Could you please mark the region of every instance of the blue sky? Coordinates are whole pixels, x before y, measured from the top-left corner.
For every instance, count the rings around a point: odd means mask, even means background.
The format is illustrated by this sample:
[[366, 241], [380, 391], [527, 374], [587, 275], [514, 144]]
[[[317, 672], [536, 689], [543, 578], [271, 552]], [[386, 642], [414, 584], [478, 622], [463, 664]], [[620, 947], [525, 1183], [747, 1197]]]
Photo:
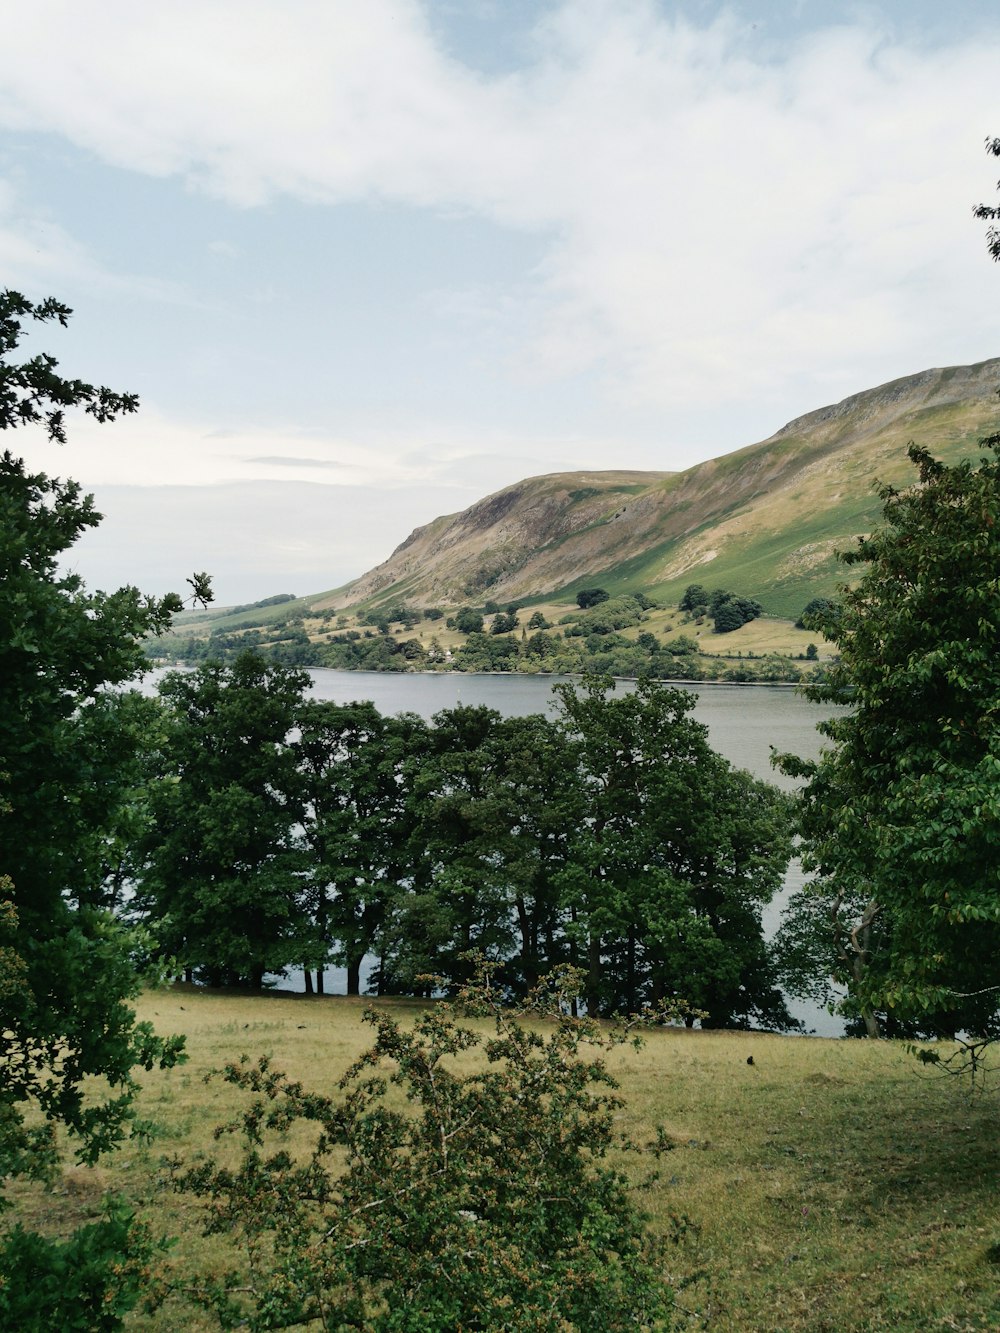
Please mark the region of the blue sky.
[[999, 280], [970, 207], [994, 199], [996, 163], [982, 152], [985, 137], [1000, 133], [1000, 6], [986, 0], [718, 4], [713, 0], [423, 0], [177, 0], [160, 7], [127, 0], [0, 0], [0, 281], [35, 297], [54, 294], [75, 308], [71, 329], [44, 335], [66, 372], [140, 393], [142, 413], [111, 428], [79, 424], [64, 451], [23, 438], [32, 462], [93, 488], [107, 520], [74, 551], [73, 562], [94, 587], [133, 582], [153, 593], [181, 585], [191, 568], [212, 569], [222, 603], [330, 588], [380, 562], [413, 527], [530, 474], [601, 467], [676, 470], [764, 438], [794, 416], [901, 374], [1000, 355]]

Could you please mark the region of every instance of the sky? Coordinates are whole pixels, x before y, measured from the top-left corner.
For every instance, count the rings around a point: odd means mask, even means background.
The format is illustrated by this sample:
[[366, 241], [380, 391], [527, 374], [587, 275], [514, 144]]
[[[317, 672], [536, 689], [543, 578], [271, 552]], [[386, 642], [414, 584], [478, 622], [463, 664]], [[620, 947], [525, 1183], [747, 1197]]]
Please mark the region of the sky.
[[212, 571], [220, 605], [330, 589], [380, 563], [413, 528], [532, 474], [610, 468], [676, 471], [767, 437], [792, 418], [903, 374], [1000, 355], [999, 270], [991, 265], [972, 205], [996, 202], [998, 166], [983, 141], [1000, 133], [1000, 6], [993, 0], [745, 0], [173, 0], [166, 6], [123, 0], [0, 0], [0, 285], [73, 306], [68, 330], [46, 328], [28, 347], [54, 353], [64, 373], [140, 394], [141, 413], [108, 427], [74, 420], [64, 450], [22, 432], [16, 447], [43, 471], [74, 477], [95, 494], [106, 521], [72, 550], [69, 563], [96, 589], [131, 583], [153, 594], [181, 587], [192, 569]]

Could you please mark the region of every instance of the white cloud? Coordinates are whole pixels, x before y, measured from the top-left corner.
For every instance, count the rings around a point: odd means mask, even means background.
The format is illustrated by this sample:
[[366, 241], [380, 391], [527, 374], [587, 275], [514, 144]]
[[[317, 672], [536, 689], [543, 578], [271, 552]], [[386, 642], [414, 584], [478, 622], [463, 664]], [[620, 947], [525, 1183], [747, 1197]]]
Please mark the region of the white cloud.
[[[534, 382], [599, 369], [624, 404], [689, 409], [706, 400], [774, 400], [777, 422], [797, 383], [824, 379], [842, 393], [925, 364], [993, 354], [1000, 323], [982, 297], [986, 259], [968, 210], [990, 183], [981, 140], [998, 129], [994, 91], [1000, 29], [964, 34], [934, 50], [889, 40], [873, 21], [816, 31], [786, 47], [757, 47], [736, 10], [705, 29], [667, 16], [650, 0], [568, 0], [535, 32], [534, 63], [515, 74], [485, 78], [443, 53], [417, 0], [240, 0], [177, 0], [165, 7], [106, 0], [97, 8], [65, 0], [8, 6], [0, 65], [0, 125], [63, 135], [110, 163], [158, 176], [174, 175], [237, 206], [255, 206], [280, 193], [321, 204], [377, 199], [440, 210], [462, 210], [549, 236], [548, 258], [534, 275], [519, 373]], [[74, 258], [68, 238], [56, 236], [52, 252]]]
[[[70, 421], [71, 454], [47, 444], [39, 433], [24, 432], [19, 444], [33, 466], [58, 473], [65, 464], [86, 489], [114, 486], [155, 490], [178, 485], [208, 489], [264, 482], [276, 485], [308, 483], [319, 489], [336, 490], [339, 515], [352, 492], [395, 491], [431, 487], [445, 510], [459, 508], [520, 475], [601, 465], [601, 459], [621, 453], [622, 442], [599, 436], [537, 436], [534, 440], [497, 430], [478, 431], [473, 438], [457, 428], [449, 431], [416, 423], [394, 431], [372, 428], [341, 435], [288, 427], [218, 429], [207, 424], [173, 418], [147, 403], [138, 414], [100, 425], [79, 412]], [[413, 524], [429, 521], [436, 513], [425, 512], [413, 514]]]

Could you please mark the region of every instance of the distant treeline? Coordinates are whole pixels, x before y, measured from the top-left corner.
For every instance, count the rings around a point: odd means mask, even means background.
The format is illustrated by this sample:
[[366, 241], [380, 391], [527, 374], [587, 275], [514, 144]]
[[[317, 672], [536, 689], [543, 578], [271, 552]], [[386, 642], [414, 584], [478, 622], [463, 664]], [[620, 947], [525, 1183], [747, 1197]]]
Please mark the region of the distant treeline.
[[[621, 631], [641, 625], [651, 604], [642, 594], [606, 598], [586, 609], [564, 616], [555, 627], [538, 611], [531, 613], [513, 603], [505, 609], [490, 603], [483, 609], [462, 607], [445, 619], [445, 625], [465, 636], [458, 648], [445, 649], [436, 633], [422, 639], [411, 632], [421, 619], [440, 620], [445, 616], [439, 609], [421, 613], [403, 605], [370, 611], [362, 617], [360, 627], [307, 628], [302, 615], [270, 621], [267, 626], [212, 630], [207, 638], [177, 634], [165, 636], [149, 646], [157, 660], [194, 663], [211, 660], [230, 661], [249, 648], [282, 665], [373, 671], [452, 670], [456, 671], [573, 674], [595, 671], [619, 677], [649, 677], [662, 680], [715, 680], [735, 682], [799, 682], [804, 674], [789, 658], [776, 655], [756, 656], [751, 653], [725, 658], [702, 654], [695, 639], [684, 633], [643, 631], [633, 638]], [[321, 612], [310, 620], [333, 623], [336, 612]], [[735, 605], [728, 600], [722, 611]]]

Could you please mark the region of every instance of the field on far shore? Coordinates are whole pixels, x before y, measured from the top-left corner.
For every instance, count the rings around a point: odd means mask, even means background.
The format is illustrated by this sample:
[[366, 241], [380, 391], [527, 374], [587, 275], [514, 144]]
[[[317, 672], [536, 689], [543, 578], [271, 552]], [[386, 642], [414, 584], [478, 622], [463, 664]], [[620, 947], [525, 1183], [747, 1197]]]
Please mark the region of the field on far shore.
[[[661, 1179], [643, 1198], [653, 1226], [669, 1228], [671, 1216], [686, 1219], [683, 1239], [670, 1252], [670, 1275], [678, 1289], [678, 1328], [773, 1332], [895, 1329], [982, 1332], [1000, 1327], [1000, 1081], [972, 1094], [966, 1083], [929, 1074], [897, 1043], [667, 1030], [651, 1033], [638, 1054], [628, 1048], [612, 1057], [627, 1103], [624, 1118], [638, 1139], [647, 1139], [661, 1122], [677, 1147], [663, 1159]], [[346, 1067], [370, 1042], [361, 1014], [367, 1002], [339, 997], [226, 994], [179, 988], [144, 995], [138, 1013], [163, 1033], [186, 1032], [190, 1060], [172, 1071], [145, 1075], [140, 1115], [151, 1123], [151, 1137], [91, 1170], [68, 1164], [54, 1189], [15, 1187], [15, 1219], [54, 1233], [99, 1215], [105, 1190], [127, 1194], [156, 1228], [179, 1238], [169, 1255], [170, 1281], [179, 1289], [197, 1284], [199, 1273], [232, 1266], [221, 1242], [201, 1236], [199, 1203], [170, 1189], [170, 1166], [213, 1151], [212, 1128], [234, 1112], [231, 1089], [205, 1073], [242, 1054], [273, 1053], [276, 1064], [318, 1091], [329, 1091]], [[129, 1326], [145, 1330], [197, 1330], [218, 1327], [176, 1294], [154, 1316], [134, 1315]], [[385, 1001], [405, 1018], [418, 1002]], [[638, 1179], [650, 1163], [630, 1161]]]

